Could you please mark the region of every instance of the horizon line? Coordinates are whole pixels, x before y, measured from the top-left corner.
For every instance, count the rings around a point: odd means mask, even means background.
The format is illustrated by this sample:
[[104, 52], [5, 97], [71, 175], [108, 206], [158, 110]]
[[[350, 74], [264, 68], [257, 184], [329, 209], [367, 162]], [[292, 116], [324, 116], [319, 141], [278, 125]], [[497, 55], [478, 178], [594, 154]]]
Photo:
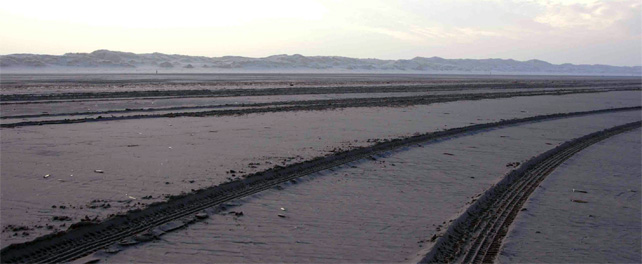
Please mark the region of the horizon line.
[[518, 60], [511, 58], [498, 58], [500, 57], [492, 58], [482, 58], [478, 59], [474, 58], [448, 58], [437, 56], [426, 57], [422, 56], [415, 56], [409, 59], [382, 59], [374, 57], [353, 57], [337, 55], [305, 55], [298, 53], [289, 54], [285, 53], [275, 54], [262, 57], [256, 57], [237, 55], [210, 56], [202, 55], [190, 55], [175, 53], [152, 52], [142, 53], [105, 49], [99, 49], [89, 52], [66, 52], [62, 54], [29, 53], [20, 53], [0, 54], [0, 56], [23, 55], [38, 55], [59, 56], [63, 56], [69, 54], [90, 54], [99, 51], [104, 51], [126, 53], [130, 53], [138, 55], [155, 54], [173, 55], [195, 57], [217, 58], [230, 57], [238, 57], [254, 59], [262, 59], [280, 55], [293, 56], [299, 55], [305, 57], [336, 57], [356, 59], [368, 59], [386, 61], [410, 60], [418, 58], [438, 58], [448, 60], [510, 60], [519, 62], [540, 61], [555, 65], [563, 65], [568, 64], [582, 66], [580, 65], [595, 66], [631, 67], [642, 67], [642, 63], [637, 65], [619, 65], [603, 64], [599, 63], [595, 64], [578, 64], [567, 62], [558, 64], [539, 59]]

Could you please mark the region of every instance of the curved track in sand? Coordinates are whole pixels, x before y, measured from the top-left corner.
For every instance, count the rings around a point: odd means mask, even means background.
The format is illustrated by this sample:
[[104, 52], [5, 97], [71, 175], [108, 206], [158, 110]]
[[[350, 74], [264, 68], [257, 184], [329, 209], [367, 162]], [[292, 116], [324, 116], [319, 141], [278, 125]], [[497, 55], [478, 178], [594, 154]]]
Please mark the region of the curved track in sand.
[[492, 263], [499, 252], [503, 239], [506, 235], [509, 227], [526, 201], [536, 188], [554, 169], [576, 153], [600, 141], [615, 135], [641, 127], [642, 123], [639, 121], [618, 126], [605, 130], [593, 133], [565, 143], [530, 160], [516, 170], [507, 175], [503, 180], [489, 190], [481, 197], [460, 217], [453, 223], [449, 229], [420, 263]]
[[[458, 82], [433, 80], [427, 83], [404, 84], [385, 82], [378, 85], [356, 85], [349, 83], [344, 83], [338, 86], [314, 86], [279, 88], [256, 88], [251, 85], [241, 85], [242, 89], [228, 89], [223, 86], [216, 90], [218, 83], [177, 83], [178, 87], [152, 90], [98, 91], [65, 92], [47, 93], [14, 93], [0, 94], [0, 104], [32, 104], [36, 103], [73, 102], [112, 100], [145, 99], [165, 99], [188, 98], [217, 97], [262, 96], [291, 95], [336, 94], [369, 93], [427, 92], [436, 91], [455, 91], [479, 89], [494, 89], [501, 90], [505, 89], [566, 88], [587, 88], [640, 86], [640, 80], [611, 80], [605, 81], [587, 80], [525, 81], [486, 81], [472, 80], [466, 83]], [[12, 84], [3, 79], [2, 87], [8, 91], [19, 90], [36, 84], [27, 82], [27, 84]], [[105, 83], [114, 86], [138, 84], [130, 80], [125, 82]], [[142, 83], [155, 87], [163, 87], [160, 83], [150, 82], [143, 80]], [[207, 87], [215, 89], [176, 89], [182, 86], [193, 87]], [[72, 86], [83, 85], [76, 80], [67, 83]], [[93, 80], [91, 85], [100, 87], [100, 82]], [[57, 87], [64, 84], [50, 84], [51, 87]]]
[[191, 112], [176, 112], [156, 114], [137, 114], [117, 116], [104, 116], [68, 119], [55, 119], [2, 123], [0, 127], [5, 128], [59, 124], [68, 124], [92, 122], [112, 121], [157, 118], [189, 117], [244, 115], [258, 113], [284, 112], [291, 111], [314, 111], [344, 108], [367, 107], [395, 107], [449, 102], [469, 100], [497, 99], [506, 98], [532, 96], [561, 95], [640, 90], [639, 86], [625, 87], [598, 88], [584, 89], [563, 89], [532, 91], [504, 92], [492, 93], [474, 93], [394, 97], [372, 98], [357, 98], [322, 100], [294, 101], [248, 104], [213, 106], [183, 107], [176, 107], [160, 109], [138, 109], [119, 111], [113, 111], [70, 113], [51, 115], [42, 115], [20, 116], [12, 118], [87, 115], [95, 115], [99, 114], [140, 112], [176, 110], [188, 110], [210, 108], [233, 107], [239, 109], [228, 109]]
[[196, 191], [180, 197], [174, 197], [168, 201], [151, 205], [146, 209], [127, 212], [126, 214], [110, 218], [99, 223], [79, 222], [67, 231], [42, 237], [27, 243], [10, 245], [0, 252], [3, 263], [18, 263], [64, 262], [76, 259], [124, 240], [131, 241], [143, 241], [153, 239], [167, 231], [182, 227], [196, 219], [195, 214], [204, 209], [268, 189], [287, 181], [316, 172], [368, 157], [375, 154], [397, 149], [401, 147], [428, 142], [499, 127], [569, 117], [621, 111], [639, 111], [642, 107], [628, 107], [626, 108], [608, 109], [580, 112], [536, 116], [527, 118], [505, 120], [493, 123], [481, 124], [435, 132], [378, 143], [372, 146], [350, 150], [284, 167], [278, 167], [250, 175], [243, 179]]

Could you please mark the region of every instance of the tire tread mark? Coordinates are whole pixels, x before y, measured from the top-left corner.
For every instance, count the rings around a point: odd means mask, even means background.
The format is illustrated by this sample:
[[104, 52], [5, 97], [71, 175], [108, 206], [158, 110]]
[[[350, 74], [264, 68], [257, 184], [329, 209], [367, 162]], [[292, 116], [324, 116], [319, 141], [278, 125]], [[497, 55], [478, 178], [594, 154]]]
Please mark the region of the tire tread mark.
[[[60, 124], [71, 124], [91, 122], [115, 121], [160, 118], [191, 117], [225, 116], [264, 113], [298, 111], [313, 111], [344, 108], [369, 107], [391, 107], [415, 105], [425, 105], [437, 103], [460, 101], [469, 101], [489, 99], [498, 99], [515, 97], [576, 94], [622, 91], [641, 90], [640, 87], [614, 87], [609, 88], [577, 89], [565, 89], [518, 92], [483, 93], [433, 95], [377, 98], [355, 98], [324, 100], [294, 101], [249, 104], [236, 106], [249, 108], [199, 111], [191, 112], [178, 112], [151, 114], [143, 114], [105, 117], [104, 116], [68, 119], [59, 119], [24, 121], [0, 124], [0, 128], [8, 128]], [[99, 114], [99, 112], [93, 112], [90, 114]], [[51, 118], [59, 115], [52, 114]], [[180, 110], [180, 107], [173, 110]], [[108, 113], [113, 111], [103, 111]]]
[[[22, 262], [37, 263], [66, 262], [82, 257], [130, 236], [146, 231], [152, 228], [193, 214], [203, 209], [265, 190], [292, 179], [361, 159], [380, 153], [397, 149], [406, 146], [450, 138], [480, 131], [524, 123], [594, 114], [636, 110], [640, 111], [641, 106], [624, 108], [606, 109], [580, 112], [544, 115], [518, 119], [505, 120], [492, 123], [480, 124], [434, 132], [403, 138], [378, 143], [374, 145], [341, 152], [284, 167], [270, 169], [250, 175], [243, 179], [200, 190], [180, 197], [176, 197], [166, 202], [156, 203], [142, 210], [129, 211], [125, 214], [107, 219], [98, 224], [82, 226], [67, 231], [41, 237], [26, 243], [9, 245], [0, 251], [0, 257], [3, 263], [11, 263]], [[100, 236], [85, 237], [86, 234], [101, 232]]]
[[544, 179], [558, 166], [578, 152], [596, 143], [612, 136], [642, 127], [642, 122], [638, 121], [614, 127], [600, 131], [569, 141], [526, 162], [519, 168], [510, 173], [499, 183], [487, 191], [461, 216], [449, 228], [446, 235], [440, 238], [430, 252], [419, 263], [448, 263], [452, 262], [467, 263], [492, 263], [501, 249], [502, 242], [508, 231], [509, 226], [513, 222], [523, 205]]

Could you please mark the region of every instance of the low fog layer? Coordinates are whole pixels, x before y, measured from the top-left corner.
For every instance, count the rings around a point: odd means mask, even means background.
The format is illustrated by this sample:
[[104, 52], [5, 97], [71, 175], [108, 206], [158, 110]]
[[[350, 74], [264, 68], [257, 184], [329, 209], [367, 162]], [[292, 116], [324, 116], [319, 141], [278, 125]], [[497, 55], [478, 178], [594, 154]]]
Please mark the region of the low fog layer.
[[234, 56], [214, 57], [171, 55], [159, 53], [141, 54], [103, 50], [98, 50], [90, 53], [68, 53], [60, 56], [54, 55], [16, 54], [0, 56], [0, 68], [3, 73], [18, 73], [22, 72], [35, 73], [50, 73], [111, 72], [136, 73], [157, 71], [161, 73], [175, 72], [194, 73], [237, 72], [293, 72], [322, 73], [335, 72], [398, 73], [402, 72], [415, 73], [462, 73], [485, 74], [549, 74], [572, 75], [642, 75], [642, 66], [629, 67], [623, 66], [562, 64], [558, 65], [539, 60], [522, 61], [498, 59], [445, 59], [437, 57], [418, 57], [408, 60], [359, 59], [355, 58], [330, 56], [275, 55], [263, 58], [254, 58]]

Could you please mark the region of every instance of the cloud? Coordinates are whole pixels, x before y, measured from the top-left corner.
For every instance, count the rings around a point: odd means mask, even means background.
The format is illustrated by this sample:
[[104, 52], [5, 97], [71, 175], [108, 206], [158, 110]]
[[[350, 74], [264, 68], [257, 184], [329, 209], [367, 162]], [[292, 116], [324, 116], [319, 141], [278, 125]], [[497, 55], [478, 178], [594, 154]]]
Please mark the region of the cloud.
[[461, 27], [456, 27], [448, 28], [437, 26], [430, 27], [410, 26], [407, 31], [397, 31], [378, 28], [370, 28], [371, 31], [389, 35], [399, 39], [413, 41], [417, 43], [434, 43], [440, 41], [444, 41], [464, 43], [472, 42], [483, 37], [496, 37], [505, 36], [504, 32], [482, 30], [473, 28]]
[[489, 57], [511, 58], [524, 60], [536, 58], [558, 63], [607, 63], [625, 65], [639, 65], [642, 51], [642, 3], [638, 0], [432, 0], [361, 0], [341, 1], [337, 0], [213, 1], [184, 0], [179, 4], [169, 4], [146, 1], [113, 0], [121, 4], [87, 4], [78, 0], [66, 0], [65, 4], [49, 1], [26, 1], [14, 1], [0, 7], [0, 53], [38, 52], [55, 53], [109, 49], [142, 52], [157, 51], [195, 55], [218, 56], [226, 55], [265, 56], [281, 53], [299, 53], [309, 55], [332, 55], [397, 59], [418, 56], [429, 56], [482, 58]]
[[34, 1], [25, 0], [21, 1], [9, 1], [0, 6], [0, 15], [14, 15], [19, 16], [43, 23], [58, 22], [103, 27], [138, 28], [146, 28], [213, 27], [226, 27], [242, 25], [274, 19], [288, 20], [292, 21], [301, 20], [318, 20], [322, 19], [326, 10], [321, 4], [313, 0], [283, 0], [261, 1], [243, 0], [223, 1], [185, 0], [179, 2], [113, 0], [108, 4], [96, 2], [78, 0]]
[[642, 4], [639, 1], [633, 0], [631, 1], [609, 1], [586, 3], [562, 4], [564, 3], [546, 3], [546, 12], [534, 18], [534, 21], [545, 24], [555, 28], [568, 29], [597, 30], [603, 30], [615, 26], [624, 24], [630, 27], [640, 29], [639, 20], [641, 13], [641, 8]]

